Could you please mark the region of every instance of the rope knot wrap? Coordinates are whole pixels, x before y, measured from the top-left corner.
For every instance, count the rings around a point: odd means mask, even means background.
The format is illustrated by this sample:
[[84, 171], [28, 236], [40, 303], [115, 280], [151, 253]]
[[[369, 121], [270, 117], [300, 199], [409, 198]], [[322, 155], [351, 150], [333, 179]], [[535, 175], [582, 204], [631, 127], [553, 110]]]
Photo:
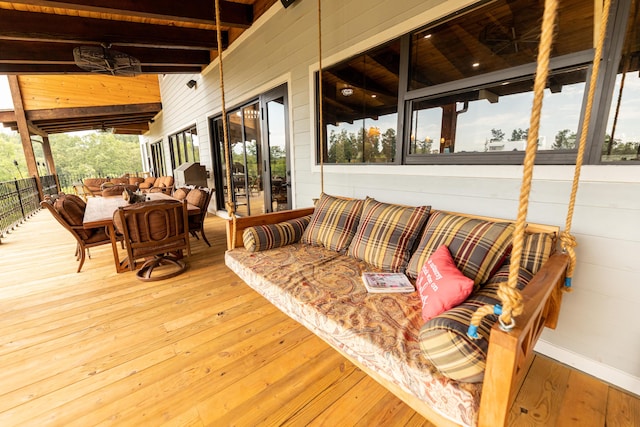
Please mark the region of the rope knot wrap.
[[575, 251], [575, 247], [577, 247], [577, 243], [575, 238], [569, 231], [565, 231], [561, 233], [560, 238], [562, 246], [562, 250], [569, 256], [570, 260], [566, 275], [565, 284], [564, 290], [568, 292], [572, 291], [571, 287], [572, 285], [572, 278], [577, 260], [577, 257]]
[[[478, 310], [476, 313], [484, 308], [486, 311], [492, 310], [492, 313], [499, 316], [502, 314], [502, 306], [498, 304], [492, 305], [487, 305]], [[478, 326], [474, 325], [475, 324], [471, 324], [468, 328], [467, 336], [473, 339], [479, 339], [480, 337], [477, 332]], [[492, 314], [490, 312], [486, 314]]]

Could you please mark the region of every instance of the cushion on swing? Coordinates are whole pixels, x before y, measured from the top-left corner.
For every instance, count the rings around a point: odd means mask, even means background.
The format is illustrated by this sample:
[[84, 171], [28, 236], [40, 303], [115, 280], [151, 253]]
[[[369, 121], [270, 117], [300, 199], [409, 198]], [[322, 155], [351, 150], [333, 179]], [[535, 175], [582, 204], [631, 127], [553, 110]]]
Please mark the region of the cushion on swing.
[[520, 265], [535, 275], [541, 267], [547, 260], [553, 251], [556, 243], [555, 236], [549, 233], [534, 233], [530, 234], [526, 234], [523, 246]]
[[[486, 304], [500, 304], [497, 294], [500, 283], [508, 281], [509, 271], [509, 265], [505, 264], [478, 290], [471, 294], [469, 298], [461, 304], [431, 319], [422, 326], [419, 337], [420, 345], [423, 353], [436, 369], [444, 375], [456, 381], [474, 383], [483, 381], [484, 376], [490, 331], [494, 324], [499, 318], [495, 315], [489, 315], [484, 318], [478, 328], [479, 339], [472, 339], [466, 334], [472, 317], [476, 310]], [[524, 268], [520, 268], [518, 279], [518, 288], [523, 289], [534, 276]]]
[[325, 248], [339, 252], [346, 251], [355, 233], [360, 217], [363, 203], [363, 199], [348, 199], [335, 197], [322, 193], [315, 206], [310, 222], [301, 238], [302, 243], [325, 247]]
[[420, 294], [422, 305], [422, 319], [426, 321], [462, 303], [469, 295], [472, 291], [474, 285], [473, 280], [465, 276], [458, 270], [452, 257], [447, 247], [443, 244], [434, 252], [421, 269], [416, 282], [416, 288]]
[[348, 249], [348, 254], [353, 257], [364, 261], [378, 268], [393, 272], [404, 272], [410, 257], [412, 247], [429, 215], [430, 206], [422, 206], [414, 207], [383, 203], [371, 198], [367, 197], [364, 202], [360, 219], [355, 235]]
[[474, 280], [475, 287], [485, 282], [504, 260], [510, 250], [514, 225], [509, 222], [494, 222], [442, 212], [434, 212], [430, 216], [417, 249], [411, 257], [407, 270], [407, 275], [416, 279], [421, 268], [430, 256], [442, 245], [446, 245], [449, 249], [459, 270], [466, 276]]
[[311, 219], [311, 215], [306, 216], [289, 220], [275, 224], [261, 225], [250, 227], [244, 230], [243, 235], [243, 243], [246, 250], [250, 252], [256, 252], [279, 247], [298, 242], [303, 234]]

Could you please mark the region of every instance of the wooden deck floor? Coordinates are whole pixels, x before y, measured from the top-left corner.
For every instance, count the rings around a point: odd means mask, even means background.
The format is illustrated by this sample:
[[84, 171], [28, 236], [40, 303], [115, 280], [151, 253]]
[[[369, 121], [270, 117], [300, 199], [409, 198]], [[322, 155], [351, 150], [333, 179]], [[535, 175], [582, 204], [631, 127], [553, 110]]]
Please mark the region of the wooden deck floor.
[[[224, 221], [214, 217], [207, 218], [206, 229], [212, 248], [194, 239], [189, 271], [174, 279], [152, 283], [139, 282], [131, 272], [116, 275], [109, 246], [92, 249], [81, 273], [77, 274], [73, 239], [43, 210], [1, 241], [0, 255], [0, 426], [180, 425], [184, 426], [223, 425], [431, 426], [425, 420], [300, 325], [285, 316], [231, 273], [224, 265]], [[511, 426], [640, 426], [640, 404], [637, 398], [538, 355], [512, 411]]]

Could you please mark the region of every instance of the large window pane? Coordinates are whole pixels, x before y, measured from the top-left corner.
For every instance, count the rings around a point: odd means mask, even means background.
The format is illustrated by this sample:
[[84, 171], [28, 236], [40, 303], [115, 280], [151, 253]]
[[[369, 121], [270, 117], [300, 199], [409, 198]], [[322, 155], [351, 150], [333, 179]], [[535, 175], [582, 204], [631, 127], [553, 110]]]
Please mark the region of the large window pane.
[[609, 116], [605, 139], [602, 151], [602, 162], [640, 160], [640, 36], [639, 32], [640, 24], [640, 0], [634, 0], [631, 6], [623, 50], [616, 80], [613, 100]]
[[[478, 152], [523, 151], [526, 146], [533, 96], [533, 76], [524, 79], [508, 80], [454, 94], [413, 101], [410, 154], [444, 154]], [[545, 94], [539, 134], [539, 150], [553, 150], [574, 149], [585, 85], [586, 66], [552, 73]]]
[[393, 42], [365, 53], [340, 64], [326, 68], [323, 72], [323, 119], [325, 126], [325, 161], [329, 163], [370, 163], [394, 161], [396, 154], [396, 135], [399, 77], [400, 41]]
[[[413, 34], [411, 38], [411, 57], [408, 89], [413, 90], [449, 82], [534, 62], [536, 60], [544, 2], [533, 2], [529, 0], [513, 0], [492, 2], [476, 10]], [[593, 26], [593, 1], [571, 0], [560, 2], [552, 58], [592, 48]]]

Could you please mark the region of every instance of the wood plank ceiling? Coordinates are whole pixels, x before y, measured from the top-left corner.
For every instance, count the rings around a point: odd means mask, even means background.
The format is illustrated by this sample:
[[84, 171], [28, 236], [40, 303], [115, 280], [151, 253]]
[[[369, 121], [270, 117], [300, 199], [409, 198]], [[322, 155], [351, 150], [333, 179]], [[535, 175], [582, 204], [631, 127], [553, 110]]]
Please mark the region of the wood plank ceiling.
[[[189, 74], [201, 72], [217, 55], [217, 43], [214, 0], [163, 1], [155, 0], [63, 0], [57, 1], [25, 0], [9, 2], [0, 1], [0, 75], [65, 75], [69, 76], [93, 74], [78, 66], [74, 60], [74, 48], [84, 46], [109, 49], [136, 58], [140, 64], [139, 74]], [[159, 101], [120, 109], [116, 106], [94, 105], [94, 115], [85, 108], [58, 108], [53, 111], [25, 111], [32, 129], [42, 133], [59, 133], [82, 130], [82, 121], [87, 121], [86, 130], [102, 126], [108, 121], [109, 127], [115, 128], [128, 126], [132, 130], [124, 133], [140, 133], [148, 128], [148, 122], [161, 108]], [[221, 15], [220, 24], [223, 48], [227, 48], [277, 0], [220, 0]], [[17, 128], [16, 121], [5, 112], [0, 112], [0, 120], [6, 127]], [[46, 118], [50, 125], [44, 123], [40, 118]]]

